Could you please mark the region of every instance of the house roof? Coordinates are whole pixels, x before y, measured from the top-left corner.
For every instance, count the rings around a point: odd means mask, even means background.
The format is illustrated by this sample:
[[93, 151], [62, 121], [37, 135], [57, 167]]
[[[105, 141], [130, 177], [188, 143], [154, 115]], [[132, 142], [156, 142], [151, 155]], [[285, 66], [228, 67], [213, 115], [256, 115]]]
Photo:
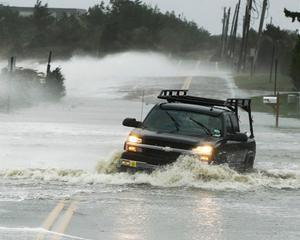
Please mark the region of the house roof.
[[[78, 13], [83, 14], [87, 12], [87, 10], [85, 9], [68, 8], [67, 8], [48, 8], [49, 12], [62, 13]], [[11, 6], [7, 6], [14, 10], [19, 11], [23, 11], [30, 12], [34, 10], [34, 7], [27, 7]], [[0, 3], [0, 6], [4, 6], [5, 5], [1, 5]]]

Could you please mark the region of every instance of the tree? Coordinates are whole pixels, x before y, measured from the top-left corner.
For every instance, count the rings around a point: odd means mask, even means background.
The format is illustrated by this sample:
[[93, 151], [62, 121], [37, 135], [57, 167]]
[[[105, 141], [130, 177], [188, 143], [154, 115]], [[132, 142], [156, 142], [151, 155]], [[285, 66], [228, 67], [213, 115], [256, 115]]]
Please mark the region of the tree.
[[107, 22], [107, 9], [103, 1], [101, 3], [89, 8], [87, 14], [83, 15], [81, 19], [82, 24], [83, 28], [82, 27], [82, 32], [85, 36], [82, 40], [82, 47], [87, 50], [90, 51], [99, 51], [99, 50], [101, 46], [101, 37], [102, 39], [104, 29]]
[[34, 8], [34, 12], [32, 18], [34, 29], [34, 36], [32, 41], [32, 45], [38, 47], [42, 47], [46, 45], [47, 45], [47, 39], [48, 41], [51, 35], [51, 27], [54, 22], [54, 19], [49, 12], [47, 4], [43, 5], [41, 0], [38, 0]]
[[68, 48], [76, 49], [80, 46], [80, 42], [83, 36], [82, 31], [83, 33], [83, 27], [80, 22], [80, 20], [77, 16], [73, 15], [68, 16], [67, 14], [64, 14], [61, 18], [57, 20], [57, 23], [53, 35], [54, 33], [54, 37], [53, 41], [59, 46], [65, 45]]
[[[208, 47], [212, 48], [216, 47], [209, 42], [210, 36], [208, 32], [202, 28], [199, 28], [196, 23], [187, 20], [182, 16], [171, 12], [164, 14], [157, 7], [153, 8], [139, 0], [111, 0], [108, 5], [102, 2], [89, 9], [87, 13], [80, 15], [75, 14], [71, 16], [67, 14], [57, 17], [53, 17], [49, 11], [47, 4], [43, 4], [41, 0], [38, 0], [34, 8], [33, 16], [25, 17], [21, 17], [9, 7], [2, 9], [0, 4], [0, 49], [14, 49], [14, 54], [19, 55], [24, 52], [24, 54], [34, 56], [43, 54], [50, 49], [55, 50], [57, 54], [64, 56], [70, 56], [74, 50], [82, 50], [89, 53], [102, 52], [118, 52], [132, 49], [137, 50], [147, 50], [162, 51], [178, 53], [203, 50]], [[7, 16], [1, 16], [3, 11]]]
[[292, 56], [292, 61], [290, 71], [290, 75], [297, 89], [300, 89], [300, 38], [298, 38], [298, 41], [293, 51]]
[[277, 25], [277, 27], [271, 24], [268, 24], [263, 32], [261, 43], [260, 51], [258, 56], [258, 60], [257, 69], [260, 70], [268, 69], [269, 67], [273, 52], [273, 48], [275, 47], [276, 53], [275, 57], [279, 59], [279, 69], [281, 73], [288, 75], [290, 67], [291, 61], [291, 57], [293, 49], [297, 40], [297, 36], [296, 32], [293, 32], [281, 29]]
[[13, 11], [11, 8], [3, 6], [0, 5], [0, 48], [5, 49], [8, 53], [12, 51], [13, 50], [17, 51], [20, 50], [20, 46], [22, 45], [22, 29], [24, 26], [24, 21], [19, 15], [17, 11]]
[[286, 17], [291, 18], [292, 18], [292, 22], [295, 22], [296, 18], [297, 19], [299, 23], [300, 21], [300, 12], [292, 12], [288, 10], [285, 8], [284, 11]]

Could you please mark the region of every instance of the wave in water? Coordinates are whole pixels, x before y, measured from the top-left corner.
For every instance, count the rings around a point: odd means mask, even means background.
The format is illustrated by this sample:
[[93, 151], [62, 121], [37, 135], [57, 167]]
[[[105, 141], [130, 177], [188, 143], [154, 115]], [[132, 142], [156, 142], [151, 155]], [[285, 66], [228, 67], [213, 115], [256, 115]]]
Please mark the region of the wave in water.
[[148, 184], [152, 186], [163, 187], [188, 187], [212, 190], [235, 190], [239, 191], [250, 190], [254, 190], [259, 188], [282, 189], [300, 189], [300, 172], [293, 170], [256, 170], [250, 173], [239, 173], [231, 169], [227, 165], [217, 166], [213, 166], [205, 165], [193, 158], [187, 156], [179, 158], [177, 162], [173, 164], [150, 174], [142, 173], [131, 174], [123, 173], [118, 173], [116, 167], [116, 162], [121, 153], [115, 153], [111, 158], [105, 161], [101, 161], [97, 164], [96, 171], [92, 173], [81, 170], [55, 169], [34, 169], [12, 170], [4, 170], [0, 171], [0, 177], [8, 181], [17, 181], [21, 180], [22, 183], [29, 181], [44, 183], [59, 183], [68, 185], [105, 184], [119, 185], [136, 184]]

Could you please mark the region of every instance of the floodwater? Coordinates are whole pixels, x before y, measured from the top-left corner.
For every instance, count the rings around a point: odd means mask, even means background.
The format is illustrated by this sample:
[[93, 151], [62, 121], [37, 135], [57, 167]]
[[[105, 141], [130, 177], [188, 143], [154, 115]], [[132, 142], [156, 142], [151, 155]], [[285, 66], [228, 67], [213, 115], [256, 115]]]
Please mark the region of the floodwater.
[[[280, 119], [281, 129], [274, 129], [274, 116], [261, 113], [254, 113], [255, 129], [257, 144], [257, 156], [254, 173], [240, 174], [224, 166], [205, 166], [189, 157], [182, 157], [173, 165], [149, 175], [140, 173], [133, 175], [116, 172], [114, 163], [122, 149], [124, 140], [129, 130], [120, 125], [125, 117], [143, 118], [156, 101], [155, 96], [163, 88], [181, 88], [187, 79], [191, 79], [190, 89], [192, 93], [207, 97], [223, 98], [237, 96], [245, 93], [238, 90], [232, 81], [230, 73], [222, 70], [212, 64], [174, 59], [155, 53], [138, 53], [130, 52], [109, 56], [100, 60], [87, 57], [75, 57], [66, 62], [63, 61], [56, 63], [62, 67], [66, 77], [67, 96], [59, 103], [41, 103], [27, 109], [14, 109], [9, 113], [0, 113], [0, 239], [156, 239], [234, 239], [300, 239], [300, 121], [293, 119]], [[50, 212], [57, 206], [62, 206], [61, 212], [53, 224], [45, 224]], [[21, 63], [42, 70], [45, 67], [30, 61]], [[74, 209], [69, 220], [68, 215], [70, 209]], [[140, 98], [143, 94], [145, 105]]]

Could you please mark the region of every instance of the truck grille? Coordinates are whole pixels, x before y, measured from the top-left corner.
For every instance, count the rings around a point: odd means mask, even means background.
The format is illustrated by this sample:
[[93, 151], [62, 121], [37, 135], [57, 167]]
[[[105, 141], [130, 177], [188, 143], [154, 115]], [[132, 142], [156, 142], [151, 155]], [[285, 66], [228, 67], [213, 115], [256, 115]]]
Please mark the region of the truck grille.
[[188, 150], [192, 149], [194, 145], [185, 143], [177, 142], [173, 141], [175, 142], [165, 140], [157, 139], [146, 138], [144, 139], [143, 140], [143, 144], [157, 146], [168, 147], [181, 149]]

